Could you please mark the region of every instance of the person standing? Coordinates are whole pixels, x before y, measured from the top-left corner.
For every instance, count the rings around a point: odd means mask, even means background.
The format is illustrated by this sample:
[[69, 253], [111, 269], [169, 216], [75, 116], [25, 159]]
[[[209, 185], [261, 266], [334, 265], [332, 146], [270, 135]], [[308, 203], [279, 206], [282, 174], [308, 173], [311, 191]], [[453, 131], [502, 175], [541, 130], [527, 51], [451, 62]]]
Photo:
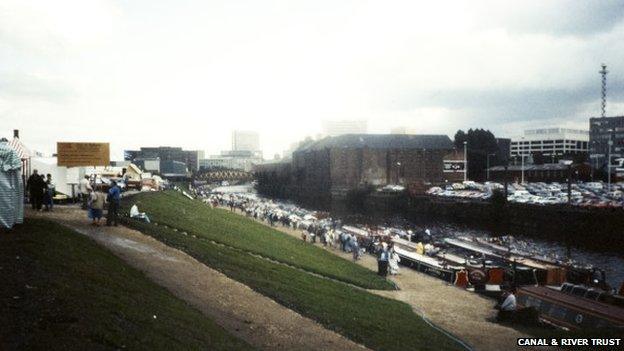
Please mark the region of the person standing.
[[341, 250], [344, 252], [346, 252], [346, 246], [347, 238], [347, 234], [341, 232], [339, 236], [339, 238], [341, 245]]
[[92, 220], [92, 226], [100, 226], [100, 222], [102, 217], [105, 201], [105, 197], [104, 192], [103, 194], [97, 186], [96, 189], [91, 191], [89, 195], [88, 206], [89, 204], [88, 212], [89, 216]]
[[39, 174], [37, 169], [34, 169], [32, 175], [28, 178], [27, 183], [27, 189], [29, 193], [29, 197], [33, 211], [34, 210], [40, 211], [42, 207], [43, 192], [45, 187], [45, 183]]
[[360, 257], [360, 247], [357, 238], [353, 235], [351, 238], [351, 245], [353, 261], [357, 261]]
[[118, 225], [118, 212], [120, 204], [120, 198], [121, 190], [117, 185], [115, 181], [111, 181], [111, 186], [108, 192], [108, 205], [107, 222], [107, 226], [111, 226], [111, 224]]
[[52, 181], [52, 177], [51, 174], [47, 174], [46, 185], [44, 197], [45, 200], [44, 203], [46, 211], [52, 211], [54, 203], [53, 202], [55, 194], [55, 185]]
[[382, 242], [382, 246], [379, 254], [378, 261], [378, 275], [386, 277], [388, 273], [388, 259], [389, 259], [388, 255], [387, 244], [384, 242]]
[[83, 179], [80, 180], [79, 185], [79, 190], [81, 198], [82, 204], [82, 209], [87, 209], [88, 207], [89, 196], [93, 189], [90, 183], [90, 179], [89, 175], [85, 175]]

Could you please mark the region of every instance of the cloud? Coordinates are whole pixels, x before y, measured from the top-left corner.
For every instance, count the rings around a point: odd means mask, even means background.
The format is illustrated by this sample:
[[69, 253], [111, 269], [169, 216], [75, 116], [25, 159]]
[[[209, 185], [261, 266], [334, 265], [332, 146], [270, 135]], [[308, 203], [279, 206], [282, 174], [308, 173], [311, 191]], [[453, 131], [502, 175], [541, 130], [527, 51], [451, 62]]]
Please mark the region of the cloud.
[[584, 1], [572, 0], [524, 1], [474, 1], [474, 10], [480, 14], [480, 26], [484, 27], [493, 26], [505, 28], [508, 32], [516, 34], [547, 34], [555, 36], [589, 36], [609, 31], [624, 19], [624, 3], [620, 0], [590, 0]]
[[63, 103], [67, 103], [69, 98], [72, 97], [75, 91], [72, 86], [67, 84], [61, 77], [48, 76], [44, 76], [26, 73], [22, 74], [0, 73], [0, 95], [7, 99], [18, 100], [24, 100], [28, 102], [35, 100], [45, 100], [50, 102]]
[[518, 1], [514, 3], [493, 1], [388, 2], [382, 1], [178, 1], [141, 0], [126, 2], [99, 0], [27, 1], [7, 0], [0, 3], [0, 117], [3, 126], [15, 126], [41, 150], [50, 151], [56, 139], [110, 141], [114, 150], [150, 145], [176, 145], [215, 153], [228, 147], [231, 128], [259, 130], [266, 156], [284, 150], [294, 141], [318, 133], [323, 119], [367, 119], [372, 132], [386, 132], [396, 125], [412, 126], [422, 133], [454, 133], [458, 128], [485, 127], [504, 133], [536, 123], [585, 123], [593, 105], [599, 112], [599, 64], [609, 64], [609, 114], [623, 114], [624, 68], [624, 6], [614, 1]]

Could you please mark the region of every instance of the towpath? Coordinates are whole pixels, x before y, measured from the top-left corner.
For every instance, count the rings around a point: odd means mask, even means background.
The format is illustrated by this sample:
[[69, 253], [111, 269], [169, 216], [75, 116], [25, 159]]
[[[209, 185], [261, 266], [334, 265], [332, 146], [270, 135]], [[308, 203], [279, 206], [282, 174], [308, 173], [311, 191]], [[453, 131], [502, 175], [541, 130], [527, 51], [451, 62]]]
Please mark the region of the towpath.
[[[495, 302], [490, 299], [454, 286], [435, 278], [408, 268], [402, 267], [399, 275], [390, 277], [397, 285], [400, 290], [394, 291], [369, 290], [374, 293], [405, 302], [411, 305], [415, 312], [424, 316], [436, 325], [442, 328], [471, 345], [475, 350], [508, 350], [517, 348], [517, 338], [531, 337], [515, 329], [495, 322], [496, 311], [494, 309]], [[357, 263], [369, 269], [376, 271], [377, 267], [376, 259], [370, 255], [363, 255]], [[277, 224], [273, 228], [292, 236], [301, 239], [301, 232]], [[326, 250], [351, 261], [353, 255], [326, 246]], [[235, 209], [236, 214], [244, 216], [244, 212]], [[258, 222], [268, 226], [266, 222], [258, 220]], [[323, 247], [318, 241], [315, 245]]]
[[29, 211], [28, 216], [52, 219], [89, 237], [121, 258], [129, 264], [143, 272], [154, 281], [199, 310], [234, 335], [262, 350], [368, 350], [364, 347], [342, 336], [254, 291], [247, 286], [229, 278], [221, 273], [206, 266], [183, 252], [168, 246], [146, 235], [123, 226], [113, 227], [92, 227], [89, 223], [85, 212], [74, 206], [56, 206], [54, 212], [40, 213]]

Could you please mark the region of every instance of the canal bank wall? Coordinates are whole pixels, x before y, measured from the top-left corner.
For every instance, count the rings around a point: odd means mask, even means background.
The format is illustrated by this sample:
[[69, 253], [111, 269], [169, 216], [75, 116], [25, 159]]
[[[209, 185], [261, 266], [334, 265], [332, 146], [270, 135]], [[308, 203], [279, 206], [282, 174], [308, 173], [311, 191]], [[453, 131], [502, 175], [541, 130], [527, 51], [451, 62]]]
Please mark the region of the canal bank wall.
[[332, 198], [331, 211], [338, 214], [359, 215], [371, 220], [387, 218], [398, 215], [417, 223], [437, 220], [489, 230], [498, 235], [512, 234], [553, 241], [566, 245], [599, 251], [607, 251], [624, 255], [624, 211], [620, 209], [579, 208], [565, 205], [541, 206], [512, 203], [494, 203], [482, 201], [465, 201], [428, 196], [410, 196], [404, 193], [388, 193], [375, 192], [359, 197], [356, 202], [346, 194], [333, 194]]

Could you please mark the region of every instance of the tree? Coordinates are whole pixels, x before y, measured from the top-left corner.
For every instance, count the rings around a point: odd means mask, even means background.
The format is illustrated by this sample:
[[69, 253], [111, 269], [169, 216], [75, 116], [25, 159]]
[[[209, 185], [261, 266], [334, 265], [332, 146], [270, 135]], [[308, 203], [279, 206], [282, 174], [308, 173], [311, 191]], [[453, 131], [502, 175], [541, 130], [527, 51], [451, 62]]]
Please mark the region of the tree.
[[[467, 133], [459, 129], [455, 135], [454, 144], [458, 150], [463, 151], [464, 141], [467, 141], [468, 175], [468, 179], [481, 181], [485, 179], [486, 175], [487, 159], [488, 155], [496, 153], [499, 151], [495, 136], [489, 130], [481, 129], [474, 129], [470, 128]], [[490, 156], [490, 166], [500, 163], [503, 160], [498, 160], [496, 156]]]
[[542, 165], [544, 164], [546, 159], [542, 152], [534, 152], [533, 154], [532, 152], [533, 162], [534, 164], [538, 165]]
[[454, 140], [454, 142], [456, 149], [463, 149], [463, 143], [466, 139], [467, 141], [467, 136], [465, 132], [462, 130], [458, 130], [455, 135]]

